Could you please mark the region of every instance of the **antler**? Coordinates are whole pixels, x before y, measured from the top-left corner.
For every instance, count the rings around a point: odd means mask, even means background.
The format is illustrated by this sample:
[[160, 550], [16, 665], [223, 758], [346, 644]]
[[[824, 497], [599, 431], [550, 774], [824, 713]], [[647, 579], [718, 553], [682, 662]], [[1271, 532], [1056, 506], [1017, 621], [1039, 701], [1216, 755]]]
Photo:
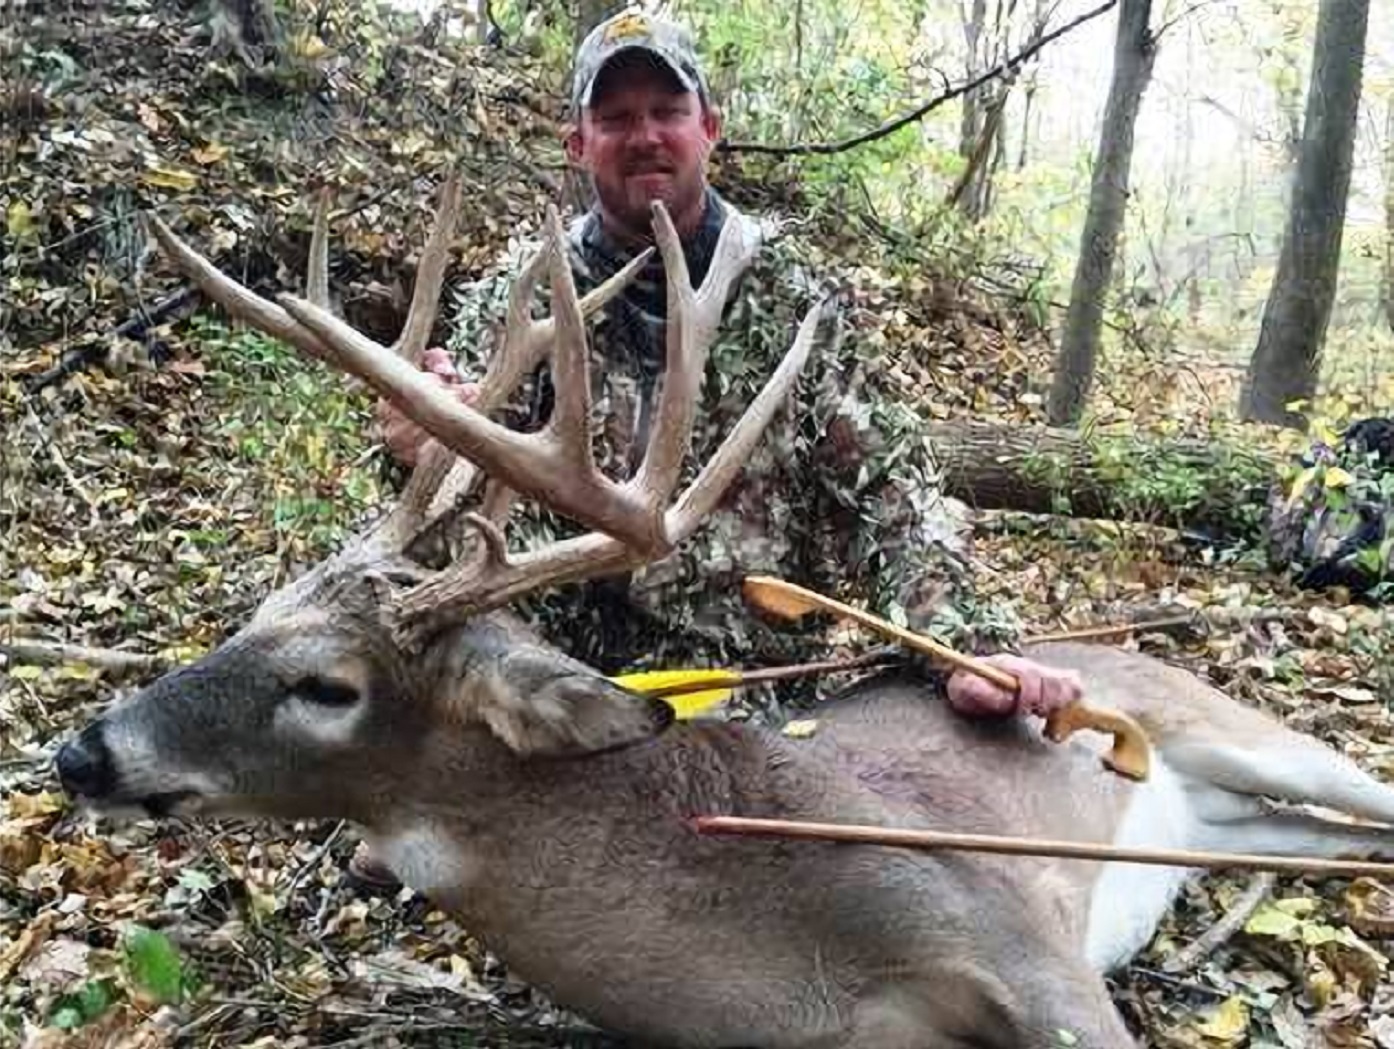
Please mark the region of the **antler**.
[[[654, 231], [669, 282], [667, 357], [655, 419], [641, 465], [629, 481], [614, 482], [594, 464], [590, 431], [590, 375], [584, 319], [619, 293], [651, 256], [647, 251], [583, 299], [576, 292], [559, 215], [548, 207], [543, 248], [527, 263], [511, 290], [505, 333], [483, 380], [478, 410], [464, 405], [418, 367], [437, 308], [458, 204], [458, 182], [451, 176], [443, 186], [434, 228], [419, 262], [411, 309], [401, 334], [389, 351], [335, 317], [328, 306], [326, 198], [317, 207], [305, 298], [283, 294], [275, 305], [227, 277], [153, 216], [150, 224], [159, 243], [186, 274], [232, 315], [362, 379], [432, 435], [399, 505], [373, 535], [399, 551], [410, 549], [445, 490], [464, 493], [480, 469], [491, 477], [482, 510], [465, 518], [481, 533], [479, 556], [446, 569], [400, 595], [394, 609], [398, 640], [410, 645], [449, 621], [497, 607], [539, 587], [615, 572], [663, 556], [686, 537], [716, 505], [805, 364], [823, 305], [810, 311], [779, 368], [696, 480], [669, 506], [691, 442], [691, 430], [707, 354], [731, 285], [753, 252], [735, 216], [728, 216], [703, 285], [693, 290], [676, 230], [662, 204], [654, 204]], [[595, 531], [513, 558], [501, 529], [514, 491], [530, 495]], [[519, 434], [487, 418], [550, 353], [556, 397], [552, 418], [538, 433]], [[552, 318], [532, 319], [529, 305], [545, 269], [551, 288]]]

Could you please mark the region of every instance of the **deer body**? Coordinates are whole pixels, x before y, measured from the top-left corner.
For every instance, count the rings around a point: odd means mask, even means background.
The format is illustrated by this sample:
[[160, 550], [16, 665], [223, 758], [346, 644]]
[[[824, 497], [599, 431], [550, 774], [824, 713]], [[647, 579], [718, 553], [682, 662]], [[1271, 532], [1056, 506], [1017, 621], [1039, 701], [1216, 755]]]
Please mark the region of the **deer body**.
[[[399, 877], [454, 912], [521, 976], [602, 1026], [665, 1045], [731, 1047], [1050, 1046], [1060, 1029], [1099, 1049], [1130, 1044], [1101, 977], [1145, 945], [1190, 872], [1172, 868], [700, 836], [686, 822], [695, 815], [726, 814], [1184, 848], [1278, 848], [1329, 856], [1378, 850], [1390, 833], [1269, 812], [1265, 803], [1204, 771], [1227, 768], [1223, 744], [1206, 743], [1210, 726], [1246, 729], [1240, 750], [1257, 769], [1282, 753], [1300, 799], [1317, 800], [1301, 783], [1336, 768], [1394, 815], [1394, 794], [1330, 752], [1154, 659], [1101, 646], [1042, 645], [1032, 655], [1081, 672], [1093, 701], [1144, 718], [1157, 745], [1152, 776], [1140, 785], [1112, 775], [1097, 763], [1102, 742], [1082, 735], [1056, 746], [1023, 720], [969, 720], [957, 714], [924, 681], [882, 674], [819, 707], [815, 735], [800, 740], [748, 723], [686, 722], [619, 746], [571, 743], [610, 739], [616, 702], [627, 720], [633, 698], [539, 643], [506, 615], [466, 625], [411, 667], [367, 670], [361, 687], [376, 695], [350, 724], [280, 715], [300, 700], [220, 694], [219, 708], [243, 713], [242, 725], [191, 716], [191, 686], [176, 674], [89, 728], [90, 750], [165, 755], [164, 768], [118, 767], [104, 801], [122, 803], [195, 791], [202, 812], [356, 818]], [[301, 680], [327, 658], [344, 672], [335, 644], [346, 624], [301, 616], [299, 635], [262, 639], [254, 632], [213, 660], [254, 660], [278, 679]], [[256, 676], [213, 664], [201, 673], [265, 688]], [[538, 727], [531, 715], [559, 699], [556, 725]], [[239, 774], [221, 772], [211, 748]]]
[[[726, 231], [702, 289], [692, 291], [672, 227], [659, 206], [654, 220], [670, 283], [669, 371], [645, 459], [632, 485], [598, 477], [586, 454], [587, 382], [558, 382], [558, 412], [544, 432], [498, 441], [497, 427], [390, 357], [310, 304], [287, 300], [284, 311], [233, 284], [157, 224], [160, 240], [214, 300], [312, 355], [328, 356], [388, 392], [436, 436], [395, 511], [329, 561], [268, 598], [243, 630], [197, 663], [166, 675], [92, 723], [59, 751], [58, 770], [69, 793], [95, 805], [165, 813], [355, 819], [401, 879], [453, 910], [521, 976], [600, 1025], [665, 1045], [742, 1049], [1121, 1049], [1132, 1042], [1102, 977], [1146, 944], [1189, 872], [1171, 868], [700, 836], [687, 821], [699, 814], [770, 817], [1174, 847], [1369, 856], [1390, 844], [1394, 794], [1339, 755], [1154, 659], [1102, 646], [1040, 645], [1029, 655], [1079, 672], [1091, 703], [1140, 720], [1156, 748], [1150, 778], [1133, 784], [1100, 768], [1101, 739], [1084, 734], [1056, 744], [1023, 720], [972, 721], [955, 714], [925, 681], [883, 674], [855, 684], [817, 710], [818, 731], [798, 740], [750, 723], [672, 723], [672, 711], [545, 646], [504, 607], [535, 587], [622, 571], [665, 554], [714, 506], [807, 356], [814, 318], [806, 319], [785, 362], [711, 461], [668, 510], [691, 425], [691, 394], [742, 245]], [[560, 221], [549, 216], [555, 322], [530, 321], [516, 302], [484, 405], [496, 405], [553, 343], [553, 371], [576, 379], [585, 357], [581, 317], [607, 290], [579, 303], [561, 255]], [[600, 531], [522, 555], [509, 551], [502, 532], [511, 491], [552, 492], [564, 508]], [[432, 571], [415, 556], [417, 538], [451, 523], [472, 480], [453, 454], [474, 455], [491, 472], [473, 560]], [[425, 345], [448, 238], [436, 231], [419, 267], [436, 282], [417, 286], [401, 349], [408, 360]], [[1368, 825], [1273, 807], [1265, 797], [1315, 804], [1380, 823]], [[310, 254], [323, 289], [322, 222]], [[531, 451], [544, 465], [526, 477]]]

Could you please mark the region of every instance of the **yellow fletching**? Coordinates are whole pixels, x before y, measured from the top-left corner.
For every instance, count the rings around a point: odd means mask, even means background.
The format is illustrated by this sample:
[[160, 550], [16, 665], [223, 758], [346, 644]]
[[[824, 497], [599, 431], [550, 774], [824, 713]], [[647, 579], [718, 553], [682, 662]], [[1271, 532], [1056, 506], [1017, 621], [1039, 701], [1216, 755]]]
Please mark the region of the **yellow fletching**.
[[[710, 709], [729, 699], [735, 687], [741, 683], [741, 675], [728, 670], [714, 669], [681, 669], [644, 671], [614, 676], [609, 679], [621, 687], [637, 692], [660, 695], [674, 710], [679, 721], [689, 719]], [[702, 685], [711, 686], [706, 689], [674, 695], [662, 695], [669, 690]]]

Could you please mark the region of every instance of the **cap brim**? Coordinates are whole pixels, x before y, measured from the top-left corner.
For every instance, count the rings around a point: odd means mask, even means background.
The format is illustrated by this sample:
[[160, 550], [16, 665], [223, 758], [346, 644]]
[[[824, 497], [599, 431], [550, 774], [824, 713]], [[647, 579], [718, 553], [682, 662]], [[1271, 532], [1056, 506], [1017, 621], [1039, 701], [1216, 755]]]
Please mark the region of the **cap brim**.
[[586, 108], [590, 106], [593, 98], [595, 86], [611, 63], [617, 58], [628, 53], [642, 52], [652, 56], [663, 64], [686, 90], [695, 93], [700, 93], [700, 85], [694, 77], [683, 69], [681, 64], [661, 47], [650, 44], [627, 44], [617, 48], [603, 59], [594, 73], [586, 83], [576, 102], [579, 107]]

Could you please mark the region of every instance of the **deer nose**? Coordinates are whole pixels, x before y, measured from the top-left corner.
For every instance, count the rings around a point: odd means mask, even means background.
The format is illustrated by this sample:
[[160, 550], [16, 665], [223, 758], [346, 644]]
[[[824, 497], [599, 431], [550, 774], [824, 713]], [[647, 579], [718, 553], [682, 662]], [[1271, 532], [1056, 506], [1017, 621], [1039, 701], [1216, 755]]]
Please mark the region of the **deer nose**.
[[75, 738], [64, 744], [57, 754], [56, 765], [62, 786], [70, 795], [98, 798], [110, 793], [115, 783], [110, 755], [99, 726], [91, 726]]

